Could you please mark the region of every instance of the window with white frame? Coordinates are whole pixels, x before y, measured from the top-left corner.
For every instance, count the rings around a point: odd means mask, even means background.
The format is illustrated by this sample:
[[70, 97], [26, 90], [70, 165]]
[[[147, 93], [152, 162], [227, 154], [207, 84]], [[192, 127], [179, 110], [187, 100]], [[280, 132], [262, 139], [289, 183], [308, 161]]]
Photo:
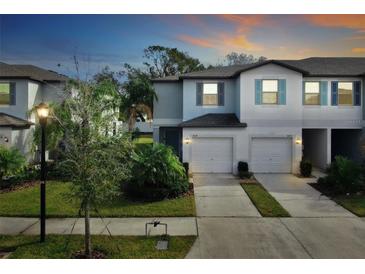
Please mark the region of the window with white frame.
[[305, 82], [304, 99], [304, 104], [307, 105], [320, 105], [320, 82]]
[[265, 104], [278, 104], [278, 80], [263, 80], [262, 83], [262, 103]]
[[218, 105], [218, 83], [203, 83], [203, 105], [211, 105], [213, 106]]
[[10, 83], [0, 83], [0, 105], [10, 105]]
[[338, 85], [338, 105], [353, 105], [353, 82], [339, 82]]

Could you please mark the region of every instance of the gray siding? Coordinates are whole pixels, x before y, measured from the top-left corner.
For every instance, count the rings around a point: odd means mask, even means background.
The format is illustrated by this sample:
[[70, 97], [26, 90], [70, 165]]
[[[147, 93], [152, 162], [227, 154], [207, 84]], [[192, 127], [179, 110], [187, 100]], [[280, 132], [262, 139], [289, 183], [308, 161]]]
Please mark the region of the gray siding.
[[154, 87], [158, 98], [158, 100], [154, 102], [154, 111], [153, 115], [154, 119], [182, 119], [183, 115], [183, 97], [182, 82], [174, 82], [172, 83], [154, 83]]
[[[236, 113], [236, 94], [235, 96], [236, 88], [236, 80], [232, 79], [226, 79], [222, 80], [219, 79], [215, 80], [184, 80], [183, 89], [183, 97], [184, 95], [183, 104], [183, 121], [189, 120], [202, 115], [210, 113]], [[224, 82], [224, 106], [196, 106], [196, 82], [205, 82], [209, 83], [214, 82]]]

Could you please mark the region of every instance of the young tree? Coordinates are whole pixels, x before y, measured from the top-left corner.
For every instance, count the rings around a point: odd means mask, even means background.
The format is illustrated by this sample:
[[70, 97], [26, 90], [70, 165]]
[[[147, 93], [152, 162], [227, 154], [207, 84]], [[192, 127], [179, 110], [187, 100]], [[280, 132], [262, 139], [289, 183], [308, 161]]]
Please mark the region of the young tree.
[[80, 209], [84, 213], [85, 229], [85, 255], [90, 258], [92, 254], [90, 228], [90, 212], [98, 207], [99, 204], [118, 194], [120, 187], [120, 183], [130, 177], [130, 155], [132, 148], [129, 136], [125, 133], [118, 132], [116, 135], [110, 135], [106, 130], [111, 127], [116, 117], [115, 106], [120, 97], [116, 95], [115, 86], [109, 81], [103, 81], [97, 84], [94, 83], [77, 81], [68, 85], [67, 90], [69, 96], [64, 103], [65, 111], [70, 112], [71, 119], [67, 121], [62, 125], [65, 131], [64, 143], [65, 141], [64, 156], [61, 165], [71, 175], [72, 187], [72, 194], [80, 203]]

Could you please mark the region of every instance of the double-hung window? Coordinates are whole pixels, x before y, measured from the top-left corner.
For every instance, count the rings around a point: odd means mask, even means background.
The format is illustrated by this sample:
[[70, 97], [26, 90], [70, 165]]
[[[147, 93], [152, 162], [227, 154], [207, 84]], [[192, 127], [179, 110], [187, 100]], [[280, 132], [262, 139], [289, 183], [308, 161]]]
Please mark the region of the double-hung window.
[[218, 104], [218, 83], [203, 83], [203, 105], [210, 106], [217, 106]]
[[353, 82], [338, 82], [338, 105], [353, 105]]
[[278, 89], [279, 91], [278, 84], [278, 80], [262, 80], [262, 104], [278, 104]]
[[1, 83], [0, 81], [0, 105], [10, 105], [10, 83]]
[[319, 105], [321, 104], [320, 99], [320, 82], [305, 82], [304, 99], [304, 104], [307, 105]]

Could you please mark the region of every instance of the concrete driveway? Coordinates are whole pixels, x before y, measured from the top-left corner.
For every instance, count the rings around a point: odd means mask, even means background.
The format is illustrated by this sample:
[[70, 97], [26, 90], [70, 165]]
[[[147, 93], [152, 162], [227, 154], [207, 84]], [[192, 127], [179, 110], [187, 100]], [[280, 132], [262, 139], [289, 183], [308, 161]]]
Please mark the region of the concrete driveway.
[[308, 184], [310, 182], [315, 182], [317, 178], [299, 178], [291, 174], [255, 174], [256, 178], [285, 209], [290, 213], [292, 217], [354, 217], [354, 215], [327, 197], [323, 195]]
[[[334, 209], [327, 210], [330, 203], [320, 210], [312, 209], [316, 211], [316, 217], [280, 218], [265, 218], [261, 217], [239, 185], [239, 180], [230, 175], [216, 174], [200, 174], [194, 176], [195, 193], [196, 197], [198, 237], [186, 258], [256, 258], [365, 258], [365, 220], [342, 211], [333, 204]], [[300, 202], [316, 197], [318, 193], [299, 185], [290, 189], [278, 191], [277, 197], [287, 197], [298, 198], [297, 202], [306, 207], [309, 202]], [[305, 210], [298, 209], [289, 211], [293, 215], [300, 215], [309, 214], [309, 208]], [[311, 200], [312, 207], [319, 206]], [[323, 215], [327, 212], [326, 217], [317, 218], [317, 216]]]

